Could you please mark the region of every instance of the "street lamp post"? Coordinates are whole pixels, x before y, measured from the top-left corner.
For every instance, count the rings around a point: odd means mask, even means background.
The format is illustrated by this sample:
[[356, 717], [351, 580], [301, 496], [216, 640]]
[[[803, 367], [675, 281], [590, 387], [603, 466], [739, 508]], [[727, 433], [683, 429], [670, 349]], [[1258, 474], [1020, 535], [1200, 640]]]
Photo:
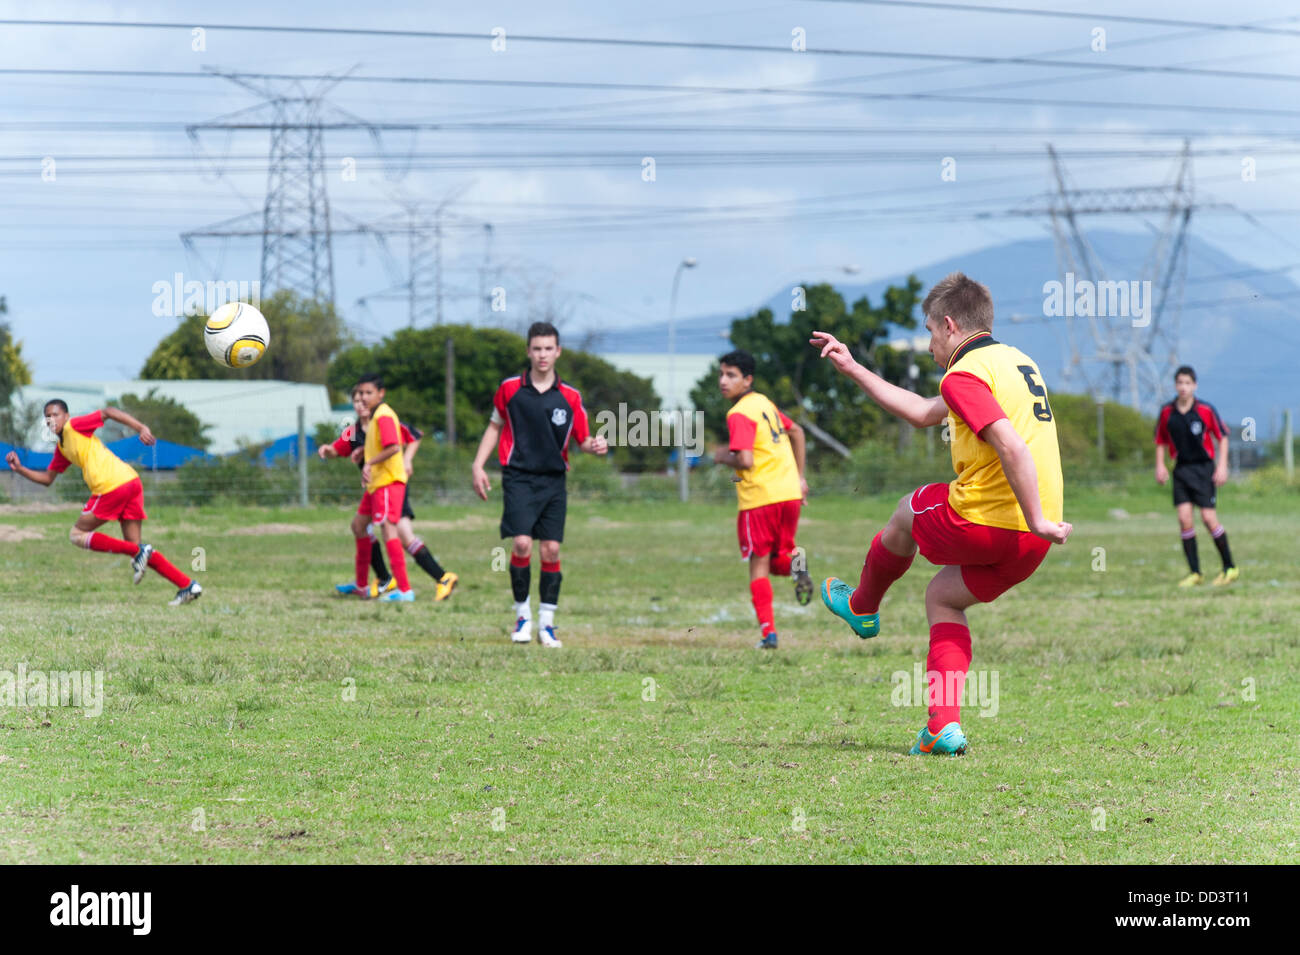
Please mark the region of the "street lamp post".
[[[682, 269], [694, 268], [698, 263], [694, 257], [683, 258], [675, 270], [670, 299], [668, 355], [669, 359], [668, 378], [668, 389], [670, 400], [676, 402], [675, 379], [675, 318], [677, 295]], [[688, 500], [688, 470], [685, 451], [684, 430], [684, 411], [678, 402], [678, 417], [676, 430], [676, 442], [678, 455], [679, 497], [683, 502]]]

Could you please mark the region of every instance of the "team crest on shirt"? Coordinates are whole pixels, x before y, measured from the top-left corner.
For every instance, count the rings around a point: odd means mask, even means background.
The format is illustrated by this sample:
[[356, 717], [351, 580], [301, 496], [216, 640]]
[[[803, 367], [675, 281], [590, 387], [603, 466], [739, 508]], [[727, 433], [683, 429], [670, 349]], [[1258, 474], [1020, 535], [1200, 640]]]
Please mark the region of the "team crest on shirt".
[[562, 426], [566, 424], [567, 420], [567, 413], [566, 409], [560, 408], [553, 409], [551, 419], [554, 426]]
[[1190, 423], [1190, 430], [1193, 435], [1200, 435], [1203, 429], [1202, 421], [1197, 420]]

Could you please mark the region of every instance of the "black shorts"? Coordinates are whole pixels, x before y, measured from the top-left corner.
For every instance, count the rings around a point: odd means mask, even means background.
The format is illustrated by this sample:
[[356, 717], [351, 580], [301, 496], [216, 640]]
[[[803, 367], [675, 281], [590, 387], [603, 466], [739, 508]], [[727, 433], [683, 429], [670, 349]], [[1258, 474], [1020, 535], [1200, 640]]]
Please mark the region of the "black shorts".
[[525, 535], [538, 540], [562, 541], [566, 514], [567, 495], [565, 473], [546, 474], [522, 471], [512, 468], [504, 468], [502, 474], [504, 506], [500, 528], [501, 538]]
[[1175, 466], [1172, 473], [1173, 498], [1175, 506], [1185, 503], [1190, 503], [1198, 507], [1211, 508], [1216, 506], [1217, 489], [1212, 481], [1216, 463], [1212, 460], [1200, 463]]

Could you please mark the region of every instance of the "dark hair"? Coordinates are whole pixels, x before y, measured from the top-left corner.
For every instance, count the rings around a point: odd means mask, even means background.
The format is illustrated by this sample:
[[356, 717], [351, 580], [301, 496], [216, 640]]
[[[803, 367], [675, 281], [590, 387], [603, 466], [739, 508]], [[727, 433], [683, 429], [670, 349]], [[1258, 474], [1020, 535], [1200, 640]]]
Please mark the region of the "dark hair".
[[52, 405], [58, 406], [65, 414], [69, 413], [69, 407], [63, 399], [49, 399], [43, 406], [43, 414], [47, 412], [49, 407]]
[[555, 337], [557, 348], [560, 342], [559, 333], [552, 323], [539, 321], [532, 323], [528, 331], [526, 341], [529, 346], [533, 338], [540, 337]]
[[373, 372], [364, 374], [359, 377], [353, 391], [363, 384], [370, 383], [374, 385], [377, 390], [384, 390], [384, 386], [382, 376], [378, 373]]
[[737, 368], [741, 373], [742, 377], [755, 375], [756, 363], [753, 355], [742, 349], [736, 349], [722, 356], [719, 360], [719, 364]]
[[1195, 384], [1197, 380], [1194, 369], [1188, 365], [1181, 365], [1176, 371], [1174, 376], [1175, 382], [1179, 376], [1186, 375], [1190, 377]]

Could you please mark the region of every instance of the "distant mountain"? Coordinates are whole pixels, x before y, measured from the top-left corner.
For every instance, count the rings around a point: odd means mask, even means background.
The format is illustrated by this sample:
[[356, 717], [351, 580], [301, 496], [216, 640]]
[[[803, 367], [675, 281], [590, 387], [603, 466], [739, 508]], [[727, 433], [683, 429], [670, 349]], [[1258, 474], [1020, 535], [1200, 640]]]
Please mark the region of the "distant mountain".
[[[1197, 369], [1201, 396], [1214, 404], [1238, 436], [1243, 418], [1255, 418], [1261, 437], [1277, 435], [1283, 408], [1300, 409], [1300, 383], [1295, 370], [1300, 358], [1300, 323], [1292, 309], [1300, 300], [1300, 287], [1283, 272], [1265, 272], [1193, 237], [1189, 242], [1189, 255], [1179, 332], [1179, 360]], [[1044, 317], [1044, 283], [1060, 279], [1053, 239], [1047, 237], [1001, 244], [916, 268], [925, 289], [952, 271], [959, 270], [990, 286], [995, 298], [995, 336], [1030, 353], [1041, 366], [1050, 388], [1065, 392], [1086, 392], [1082, 379], [1065, 377], [1069, 349], [1064, 318]], [[1153, 244], [1149, 235], [1117, 232], [1093, 232], [1088, 238], [1110, 279], [1138, 279]], [[732, 319], [753, 313], [751, 307], [733, 314], [685, 318], [677, 322], [677, 349], [684, 354], [718, 354], [726, 347]], [[667, 338], [666, 322], [608, 332], [601, 342], [604, 351], [622, 354], [663, 352]], [[833, 283], [849, 303], [865, 295], [874, 305], [887, 287], [906, 280], [903, 274], [863, 284]], [[777, 289], [764, 303], [781, 321], [790, 315], [791, 289]], [[1167, 395], [1173, 397], [1172, 380]]]

